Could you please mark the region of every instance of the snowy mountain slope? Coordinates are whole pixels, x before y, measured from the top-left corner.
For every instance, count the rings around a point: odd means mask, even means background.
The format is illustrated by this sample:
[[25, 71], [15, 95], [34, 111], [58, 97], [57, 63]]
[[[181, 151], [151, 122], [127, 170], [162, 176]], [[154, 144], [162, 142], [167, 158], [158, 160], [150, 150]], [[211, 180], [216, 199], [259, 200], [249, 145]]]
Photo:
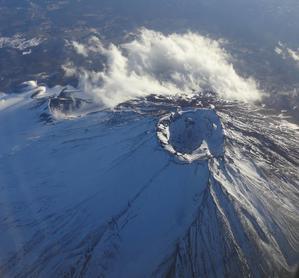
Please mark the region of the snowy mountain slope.
[[[55, 276], [78, 277], [193, 277], [288, 276], [294, 272], [299, 259], [298, 176], [298, 126], [290, 124], [285, 120], [252, 106], [219, 100], [212, 93], [209, 97], [199, 94], [192, 97], [148, 97], [127, 102], [118, 106], [113, 110], [98, 109], [75, 93], [59, 95], [59, 87], [36, 94], [34, 87], [17, 97], [22, 101], [15, 101], [5, 96], [0, 113], [0, 247], [0, 277], [51, 277]], [[190, 136], [185, 136], [190, 124], [194, 126]], [[161, 123], [167, 136], [161, 137]]]

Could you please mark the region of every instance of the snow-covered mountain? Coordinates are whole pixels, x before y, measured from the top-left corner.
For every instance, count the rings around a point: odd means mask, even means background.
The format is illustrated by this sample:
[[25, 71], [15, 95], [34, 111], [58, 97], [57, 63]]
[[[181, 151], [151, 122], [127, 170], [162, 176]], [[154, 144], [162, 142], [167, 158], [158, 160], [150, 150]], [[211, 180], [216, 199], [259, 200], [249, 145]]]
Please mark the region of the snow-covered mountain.
[[124, 102], [113, 109], [101, 109], [75, 91], [57, 87], [50, 89], [29, 81], [20, 89], [22, 93], [0, 96], [0, 277], [240, 277], [288, 277], [295, 273], [299, 257], [299, 191], [298, 187], [299, 139], [299, 127], [265, 109], [248, 104], [222, 100], [212, 93], [196, 94], [185, 96], [149, 96]]

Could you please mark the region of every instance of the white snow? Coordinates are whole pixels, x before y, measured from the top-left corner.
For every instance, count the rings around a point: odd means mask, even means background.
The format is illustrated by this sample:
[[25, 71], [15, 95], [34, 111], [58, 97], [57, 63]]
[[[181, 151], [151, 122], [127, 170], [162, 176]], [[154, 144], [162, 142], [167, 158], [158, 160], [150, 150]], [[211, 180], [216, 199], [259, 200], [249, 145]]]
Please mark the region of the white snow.
[[223, 150], [224, 138], [221, 123], [217, 115], [214, 110], [204, 109], [200, 109], [195, 111], [187, 111], [175, 113], [165, 116], [160, 120], [157, 126], [157, 135], [164, 148], [172, 154], [176, 155], [179, 160], [190, 163], [196, 160], [204, 160], [214, 156], [218, 157], [223, 155]]
[[[298, 159], [298, 133], [293, 129], [278, 129], [279, 121], [273, 117], [266, 120], [255, 113], [250, 113], [250, 106], [229, 105], [220, 109], [201, 108], [172, 113], [164, 111], [165, 116], [136, 113], [132, 110], [103, 110], [77, 118], [46, 121], [41, 116], [47, 112], [51, 118], [48, 99], [58, 98], [62, 88], [45, 88], [43, 94], [46, 98], [30, 98], [38, 85], [30, 81], [29, 92], [20, 93], [18, 103], [7, 105], [0, 112], [0, 277], [24, 276], [55, 277], [67, 275], [91, 277], [96, 274], [108, 277], [165, 277], [167, 273], [176, 276], [224, 276], [227, 271], [245, 276], [257, 276], [271, 273], [290, 274], [294, 269], [298, 260], [298, 173], [296, 163]], [[4, 100], [10, 102], [17, 96], [4, 95]]]

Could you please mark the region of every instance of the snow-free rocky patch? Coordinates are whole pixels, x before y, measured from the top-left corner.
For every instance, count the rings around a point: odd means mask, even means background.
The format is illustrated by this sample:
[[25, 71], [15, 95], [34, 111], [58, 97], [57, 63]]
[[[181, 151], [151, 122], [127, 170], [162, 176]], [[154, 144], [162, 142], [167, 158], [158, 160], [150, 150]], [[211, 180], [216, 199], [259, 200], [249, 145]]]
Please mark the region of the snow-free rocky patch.
[[196, 160], [205, 160], [214, 157], [218, 157], [223, 155], [223, 148], [224, 140], [223, 131], [220, 119], [214, 110], [210, 109], [198, 109], [200, 110], [188, 111], [183, 111], [175, 113], [172, 113], [160, 119], [157, 128], [157, 135], [164, 149], [177, 157], [181, 161], [190, 163]]

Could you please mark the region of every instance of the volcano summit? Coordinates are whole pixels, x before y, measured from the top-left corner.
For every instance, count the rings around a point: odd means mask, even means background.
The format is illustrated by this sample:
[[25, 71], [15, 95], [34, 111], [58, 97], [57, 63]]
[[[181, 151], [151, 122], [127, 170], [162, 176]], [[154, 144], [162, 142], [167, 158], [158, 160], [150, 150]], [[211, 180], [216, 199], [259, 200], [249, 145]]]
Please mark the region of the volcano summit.
[[[221, 277], [234, 273], [245, 277], [266, 275], [286, 277], [295, 272], [298, 259], [298, 203], [298, 128], [267, 110], [253, 105], [223, 100], [212, 94], [195, 94], [191, 96], [151, 96], [122, 103], [112, 109], [85, 110], [81, 115], [82, 107], [76, 99], [78, 92], [60, 88], [45, 89], [38, 99], [31, 97], [36, 88], [26, 87], [22, 94], [3, 97], [0, 121], [0, 139], [1, 145], [0, 170], [0, 219], [1, 231], [0, 272], [3, 277], [93, 276], [97, 275], [109, 277]], [[86, 107], [91, 103], [81, 100]]]

